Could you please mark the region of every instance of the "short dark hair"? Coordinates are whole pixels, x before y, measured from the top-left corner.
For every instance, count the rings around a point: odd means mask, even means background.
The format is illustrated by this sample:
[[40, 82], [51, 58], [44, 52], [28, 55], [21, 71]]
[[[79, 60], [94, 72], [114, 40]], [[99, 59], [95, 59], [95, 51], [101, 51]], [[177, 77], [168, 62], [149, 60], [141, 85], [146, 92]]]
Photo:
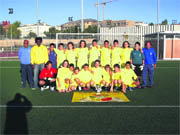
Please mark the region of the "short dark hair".
[[109, 45], [109, 41], [107, 39], [106, 41], [105, 39], [104, 44], [107, 42]]
[[97, 39], [93, 39], [92, 42], [92, 43], [95, 42], [97, 43]]
[[35, 38], [35, 42], [36, 44], [39, 39], [42, 43], [42, 37], [37, 37]]
[[45, 67], [50, 64], [53, 64], [52, 61], [48, 61], [45, 65]]
[[114, 64], [114, 69], [116, 67], [120, 69], [120, 65], [118, 64]]
[[114, 40], [113, 43], [119, 43], [119, 41], [118, 40]]
[[145, 43], [145, 47], [147, 47], [147, 43], [151, 43], [149, 44], [152, 45], [152, 42], [150, 41], [146, 41]]
[[125, 48], [125, 43], [128, 43], [128, 47], [130, 47], [130, 43], [128, 41], [124, 41], [122, 45], [123, 48]]
[[64, 44], [63, 43], [59, 43], [58, 45], [58, 49], [61, 45], [62, 46], [64, 47]]
[[130, 61], [127, 61], [125, 65], [129, 64], [130, 65], [131, 65]]
[[140, 42], [135, 42], [135, 46], [137, 43], [140, 47], [141, 46]]
[[67, 47], [68, 45], [68, 50], [69, 48], [69, 44], [71, 44], [74, 50], [74, 43], [72, 42], [68, 42]]
[[98, 62], [100, 65], [100, 60], [95, 60], [94, 64], [95, 63]]
[[84, 42], [85, 44], [85, 48], [86, 46], [86, 41], [84, 40], [80, 40], [79, 46], [81, 49], [81, 43]]
[[71, 63], [70, 65], [69, 63], [69, 67], [73, 67], [74, 69], [74, 64]]
[[75, 72], [75, 70], [79, 70], [80, 71], [79, 67], [75, 67], [74, 70]]
[[52, 46], [56, 47], [54, 43], [50, 43], [49, 47], [50, 46], [51, 47]]
[[90, 67], [89, 66], [87, 63], [83, 65], [83, 68], [86, 66]]

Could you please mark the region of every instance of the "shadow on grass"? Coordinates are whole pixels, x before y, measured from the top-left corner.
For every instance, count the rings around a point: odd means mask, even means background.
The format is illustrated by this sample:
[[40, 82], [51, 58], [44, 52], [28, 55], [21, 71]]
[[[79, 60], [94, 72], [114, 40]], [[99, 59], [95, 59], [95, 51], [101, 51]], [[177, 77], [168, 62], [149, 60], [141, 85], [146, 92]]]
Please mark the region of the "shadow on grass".
[[32, 105], [30, 101], [24, 96], [18, 93], [13, 97], [15, 98], [7, 103], [6, 112], [6, 119], [5, 123], [4, 134], [28, 134], [28, 124], [27, 120], [26, 113], [31, 111], [32, 107]]

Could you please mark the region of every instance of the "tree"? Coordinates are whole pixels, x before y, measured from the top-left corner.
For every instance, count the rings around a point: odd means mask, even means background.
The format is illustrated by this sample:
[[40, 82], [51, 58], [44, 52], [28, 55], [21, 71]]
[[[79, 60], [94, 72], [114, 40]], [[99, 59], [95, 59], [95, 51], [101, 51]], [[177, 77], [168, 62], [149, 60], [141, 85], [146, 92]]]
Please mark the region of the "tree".
[[18, 21], [15, 22], [8, 27], [8, 38], [11, 38], [11, 26], [12, 28], [12, 38], [18, 38], [16, 39], [20, 38], [21, 34], [21, 32], [22, 31], [18, 30], [18, 26], [19, 28], [21, 23]]
[[166, 19], [164, 20], [163, 20], [161, 24], [164, 25], [168, 25], [168, 20]]
[[84, 32], [85, 33], [97, 33], [97, 25], [89, 25], [91, 26], [87, 26], [89, 27], [85, 29]]
[[52, 27], [48, 29], [50, 30], [47, 32], [45, 30], [44, 35], [45, 33], [46, 37], [51, 38], [56, 38], [56, 33], [57, 33], [61, 32], [54, 27]]
[[150, 25], [148, 26], [153, 26], [155, 24], [152, 22], [148, 24]]
[[26, 37], [30, 38], [34, 38], [37, 37], [36, 33], [32, 32], [29, 32], [28, 36]]

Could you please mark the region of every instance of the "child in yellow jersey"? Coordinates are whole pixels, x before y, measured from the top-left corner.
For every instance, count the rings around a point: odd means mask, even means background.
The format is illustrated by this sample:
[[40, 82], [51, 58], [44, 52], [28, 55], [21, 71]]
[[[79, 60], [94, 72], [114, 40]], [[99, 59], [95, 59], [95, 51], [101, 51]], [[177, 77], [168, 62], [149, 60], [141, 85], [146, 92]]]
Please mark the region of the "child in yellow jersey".
[[72, 82], [71, 78], [73, 73], [74, 67], [74, 65], [73, 64], [69, 64], [69, 70], [66, 77], [65, 81], [65, 85], [67, 89], [68, 88], [67, 92], [71, 92], [70, 85]]
[[130, 61], [130, 57], [131, 53], [133, 50], [133, 48], [130, 48], [130, 45], [128, 41], [124, 41], [122, 46], [121, 53], [121, 67], [124, 68], [125, 68], [125, 65], [127, 61]]
[[58, 69], [58, 75], [57, 73], [56, 83], [57, 89], [61, 94], [61, 92], [65, 92], [66, 90], [65, 83], [65, 79], [66, 79], [69, 72], [69, 67], [68, 69], [69, 64], [67, 60], [64, 60], [64, 61], [61, 68]]
[[103, 67], [108, 64], [109, 66], [111, 63], [111, 49], [109, 47], [109, 42], [110, 41], [106, 40], [104, 42], [104, 47], [101, 47], [100, 51], [101, 53], [101, 64]]
[[84, 64], [88, 63], [88, 55], [89, 51], [88, 53], [88, 48], [86, 48], [86, 41], [85, 40], [81, 40], [79, 44], [81, 46], [78, 48], [76, 48], [77, 58], [77, 67], [79, 67], [81, 69]]
[[94, 67], [91, 69], [93, 75], [91, 85], [92, 87], [96, 87], [96, 85], [97, 85], [101, 86], [102, 82], [103, 73], [104, 69], [101, 67], [100, 66], [100, 62], [101, 61], [97, 60], [96, 59]]
[[59, 43], [58, 45], [58, 49], [54, 48], [55, 51], [57, 55], [57, 68], [59, 68], [62, 64], [65, 59], [66, 61], [65, 49], [64, 48], [64, 44], [63, 43]]
[[122, 87], [124, 88], [122, 89], [125, 94], [126, 92], [126, 88], [129, 87], [129, 90], [132, 91], [132, 88], [137, 87], [141, 84], [140, 83], [137, 76], [133, 70], [132, 71], [130, 62], [126, 62], [126, 66], [124, 70], [123, 68], [122, 75], [123, 86]]
[[117, 64], [115, 64], [114, 67], [114, 72], [112, 74], [112, 80], [111, 87], [110, 91], [113, 92], [113, 89], [117, 89], [115, 90], [119, 89], [117, 88], [121, 86], [122, 82], [121, 78], [122, 80], [121, 76], [122, 72], [121, 74], [120, 66]]
[[105, 89], [109, 89], [107, 88], [110, 87], [112, 79], [112, 71], [110, 65], [106, 65], [103, 73], [103, 77], [102, 84], [105, 88]]
[[82, 87], [84, 87], [84, 90], [88, 90], [90, 87], [91, 86], [92, 74], [89, 68], [89, 66], [90, 65], [86, 64], [82, 67], [84, 68], [80, 71], [79, 75], [80, 85]]
[[74, 43], [72, 42], [68, 42], [67, 46], [68, 48], [65, 53], [66, 57], [66, 58], [69, 62], [70, 64], [74, 64], [75, 67], [76, 65], [76, 59], [77, 55], [75, 50], [74, 47]]
[[[76, 90], [80, 83], [79, 76], [79, 72], [80, 70], [77, 66], [74, 70], [74, 71], [71, 77], [71, 83], [69, 88], [72, 90], [70, 91], [72, 91]], [[81, 90], [80, 87], [79, 90]]]
[[97, 44], [97, 40], [95, 38], [92, 42], [92, 46], [89, 47], [89, 64], [90, 68], [94, 66], [95, 61], [99, 59], [100, 53], [100, 48]]
[[119, 42], [118, 40], [114, 40], [112, 50], [111, 54], [112, 52], [112, 57], [111, 66], [112, 68], [115, 64], [119, 64], [120, 66], [120, 61], [121, 49], [119, 46], [118, 48]]

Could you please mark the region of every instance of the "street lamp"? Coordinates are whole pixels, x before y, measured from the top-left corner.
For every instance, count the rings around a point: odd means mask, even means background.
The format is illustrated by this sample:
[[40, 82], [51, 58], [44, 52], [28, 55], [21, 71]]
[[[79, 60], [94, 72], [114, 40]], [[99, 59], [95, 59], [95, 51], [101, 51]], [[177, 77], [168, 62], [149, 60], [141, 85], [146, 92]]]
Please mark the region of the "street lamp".
[[160, 34], [159, 29], [159, 18], [160, 10], [159, 12], [160, 6], [160, 0], [157, 0], [157, 59], [159, 59], [159, 39], [160, 41], [159, 32]]
[[[12, 38], [12, 21], [11, 24], [11, 54], [12, 52], [12, 43], [13, 45]], [[13, 14], [13, 8], [9, 8], [9, 14]]]
[[37, 7], [36, 12], [37, 25], [37, 36], [39, 36], [39, 22], [40, 24], [39, 15], [39, 0], [36, 1], [36, 7], [37, 5], [36, 9]]
[[83, 13], [84, 12], [83, 9], [83, 0], [81, 0], [81, 32], [85, 31], [84, 30], [84, 26]]

